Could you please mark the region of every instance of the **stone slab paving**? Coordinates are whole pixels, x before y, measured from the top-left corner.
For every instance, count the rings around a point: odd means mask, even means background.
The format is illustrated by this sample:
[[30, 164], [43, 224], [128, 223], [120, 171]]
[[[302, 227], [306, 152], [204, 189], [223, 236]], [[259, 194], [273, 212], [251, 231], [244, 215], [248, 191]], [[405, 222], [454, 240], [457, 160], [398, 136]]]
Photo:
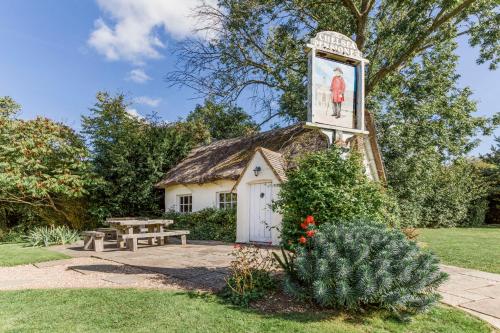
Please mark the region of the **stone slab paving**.
[[450, 275], [450, 279], [438, 289], [443, 297], [442, 302], [462, 309], [488, 322], [500, 330], [500, 274], [496, 274], [468, 269], [445, 265], [441, 265], [442, 270]]
[[187, 246], [181, 246], [176, 240], [171, 240], [170, 244], [163, 246], [149, 246], [145, 242], [139, 243], [138, 251], [133, 252], [122, 249], [118, 250], [114, 247], [112, 242], [106, 242], [103, 252], [82, 251], [82, 244], [78, 243], [74, 245], [53, 247], [53, 250], [75, 257], [93, 257], [135, 267], [144, 271], [165, 275], [172, 279], [176, 285], [182, 288], [215, 291], [219, 290], [225, 286], [225, 279], [229, 273], [228, 268], [232, 258], [230, 254], [233, 249], [233, 245], [219, 242], [189, 241]]

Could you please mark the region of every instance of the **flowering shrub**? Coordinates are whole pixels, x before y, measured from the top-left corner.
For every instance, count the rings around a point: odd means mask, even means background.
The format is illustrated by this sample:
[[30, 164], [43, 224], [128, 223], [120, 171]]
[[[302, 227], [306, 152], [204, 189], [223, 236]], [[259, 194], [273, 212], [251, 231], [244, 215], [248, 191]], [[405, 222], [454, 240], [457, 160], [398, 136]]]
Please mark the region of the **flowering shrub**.
[[[294, 257], [284, 257], [286, 261], [292, 263], [285, 269], [286, 275], [284, 283], [286, 292], [301, 300], [312, 300], [324, 307], [352, 310], [358, 310], [364, 307], [373, 306], [389, 310], [403, 318], [427, 309], [439, 299], [435, 289], [446, 279], [446, 274], [439, 271], [438, 259], [430, 253], [421, 251], [413, 241], [408, 240], [400, 230], [388, 228], [382, 224], [363, 220], [357, 220], [347, 223], [325, 223], [317, 227], [312, 223], [307, 224], [306, 235], [299, 238]], [[310, 231], [311, 237], [306, 236]]]
[[254, 246], [242, 246], [236, 243], [235, 248], [231, 254], [234, 258], [230, 266], [231, 273], [230, 277], [226, 279], [226, 287], [223, 292], [223, 296], [234, 304], [248, 306], [249, 302], [256, 300], [262, 297], [270, 290], [274, 289], [276, 284], [273, 274], [275, 267], [274, 261], [267, 250], [260, 249]]
[[[360, 156], [352, 152], [347, 158], [343, 158], [338, 148], [334, 145], [331, 149], [306, 155], [299, 160], [296, 167], [287, 172], [288, 181], [281, 185], [278, 199], [272, 207], [283, 216], [281, 236], [283, 246], [290, 249], [290, 243], [294, 244], [298, 241], [301, 245], [307, 243], [306, 227], [312, 229], [322, 223], [330, 223], [350, 221], [359, 218], [364, 218], [392, 225], [398, 225], [398, 208], [394, 201], [379, 184], [370, 180], [366, 177]], [[315, 220], [310, 224], [313, 215]]]

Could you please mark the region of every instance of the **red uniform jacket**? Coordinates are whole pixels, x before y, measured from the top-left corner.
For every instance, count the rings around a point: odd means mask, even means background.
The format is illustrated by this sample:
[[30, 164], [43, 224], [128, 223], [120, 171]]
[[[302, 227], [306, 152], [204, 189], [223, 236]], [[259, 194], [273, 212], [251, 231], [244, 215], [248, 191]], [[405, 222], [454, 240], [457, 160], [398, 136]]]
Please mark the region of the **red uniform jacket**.
[[334, 76], [332, 79], [330, 89], [332, 93], [332, 102], [337, 103], [339, 103], [344, 102], [345, 82], [343, 78], [339, 76]]

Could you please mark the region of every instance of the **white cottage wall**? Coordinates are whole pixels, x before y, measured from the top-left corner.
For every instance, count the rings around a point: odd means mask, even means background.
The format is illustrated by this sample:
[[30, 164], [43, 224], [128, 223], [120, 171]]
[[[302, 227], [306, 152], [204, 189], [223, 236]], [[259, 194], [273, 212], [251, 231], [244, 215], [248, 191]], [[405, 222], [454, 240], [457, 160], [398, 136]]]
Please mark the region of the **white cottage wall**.
[[[271, 182], [272, 184], [272, 196], [274, 201], [276, 199], [279, 192], [279, 187], [281, 183], [273, 171], [260, 152], [257, 152], [250, 161], [244, 173], [241, 177], [236, 188], [236, 192], [238, 193], [237, 206], [237, 236], [236, 241], [242, 243], [248, 243], [250, 240], [250, 204], [251, 200], [250, 195], [250, 188], [252, 184]], [[276, 228], [281, 226], [282, 216], [276, 212], [272, 212], [271, 217], [271, 237], [273, 245], [278, 245], [280, 241], [279, 236], [279, 232]], [[258, 176], [255, 176], [253, 169], [258, 166], [262, 167]]]
[[192, 194], [192, 211], [198, 211], [207, 208], [217, 207], [217, 194], [220, 192], [230, 192], [235, 185], [235, 181], [231, 180], [220, 180], [203, 184], [194, 184], [172, 185], [165, 187], [165, 210], [178, 210], [179, 201], [178, 197], [184, 195]]

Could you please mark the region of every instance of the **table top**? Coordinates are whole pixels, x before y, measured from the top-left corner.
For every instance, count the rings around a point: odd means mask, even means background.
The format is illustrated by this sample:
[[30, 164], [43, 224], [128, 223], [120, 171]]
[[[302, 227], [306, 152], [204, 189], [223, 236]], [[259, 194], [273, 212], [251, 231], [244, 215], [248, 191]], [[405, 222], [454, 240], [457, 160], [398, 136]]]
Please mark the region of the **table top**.
[[162, 225], [166, 226], [174, 223], [174, 221], [172, 220], [160, 219], [131, 219], [127, 218], [121, 219], [122, 218], [117, 218], [115, 219], [111, 218], [106, 220], [106, 224], [110, 225], [119, 226], [139, 226], [146, 225], [144, 226], [151, 225]]

